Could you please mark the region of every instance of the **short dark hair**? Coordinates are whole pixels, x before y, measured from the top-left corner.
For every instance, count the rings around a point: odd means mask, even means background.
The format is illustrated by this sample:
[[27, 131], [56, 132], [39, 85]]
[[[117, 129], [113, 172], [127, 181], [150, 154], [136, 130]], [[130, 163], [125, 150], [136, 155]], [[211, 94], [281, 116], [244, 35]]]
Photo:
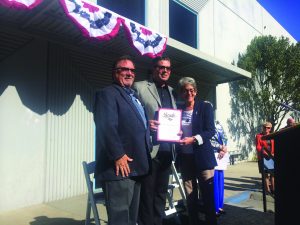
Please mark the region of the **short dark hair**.
[[129, 55], [124, 55], [122, 56], [121, 56], [114, 61], [112, 66], [112, 70], [113, 70], [117, 67], [116, 66], [120, 61], [127, 60], [131, 61], [135, 67], [135, 64], [131, 56]]
[[152, 66], [154, 67], [158, 65], [156, 64], [160, 61], [165, 60], [170, 62], [171, 64], [171, 59], [169, 57], [165, 56], [159, 56], [155, 58], [152, 60]]

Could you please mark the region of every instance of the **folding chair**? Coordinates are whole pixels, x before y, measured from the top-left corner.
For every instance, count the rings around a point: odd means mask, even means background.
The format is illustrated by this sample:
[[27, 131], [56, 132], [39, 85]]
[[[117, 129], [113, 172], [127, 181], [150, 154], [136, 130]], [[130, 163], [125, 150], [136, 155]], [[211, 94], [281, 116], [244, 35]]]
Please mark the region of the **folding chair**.
[[84, 161], [83, 160], [82, 164], [86, 182], [88, 193], [87, 203], [86, 216], [85, 225], [89, 225], [91, 220], [91, 210], [92, 208], [95, 223], [96, 225], [100, 225], [99, 212], [98, 214], [97, 204], [104, 204], [105, 202], [104, 198], [104, 194], [102, 191], [98, 192], [94, 192], [93, 185], [93, 178], [90, 177], [94, 175], [95, 167], [95, 161], [88, 163]]
[[[173, 162], [172, 160], [171, 169], [172, 169], [172, 173], [170, 176], [170, 182], [168, 188], [167, 199], [168, 203], [168, 207], [165, 211], [165, 216], [167, 217], [171, 215], [180, 211], [182, 211], [175, 207], [178, 206], [181, 202], [183, 207], [186, 207], [186, 197], [183, 186], [182, 181], [179, 174], [176, 169], [174, 160]], [[178, 201], [174, 201], [174, 189], [177, 188], [178, 188], [182, 199]]]

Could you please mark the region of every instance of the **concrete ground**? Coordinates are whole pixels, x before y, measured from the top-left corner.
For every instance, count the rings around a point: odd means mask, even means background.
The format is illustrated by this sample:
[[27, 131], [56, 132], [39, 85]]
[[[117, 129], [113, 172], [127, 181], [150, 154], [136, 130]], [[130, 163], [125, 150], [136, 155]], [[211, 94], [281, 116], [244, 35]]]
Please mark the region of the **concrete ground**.
[[[263, 206], [261, 190], [261, 179], [256, 162], [242, 162], [237, 164], [228, 166], [228, 170], [225, 171], [225, 204], [224, 208], [227, 213], [219, 218], [219, 225], [271, 225], [275, 224], [274, 219], [274, 199], [267, 195], [267, 212], [263, 212]], [[79, 196], [67, 199], [28, 207], [0, 213], [0, 225], [84, 225], [85, 220], [86, 200], [87, 196], [84, 195]], [[164, 225], [171, 224], [188, 224], [185, 212], [180, 214], [172, 216], [164, 221]], [[107, 219], [105, 207], [101, 204], [99, 207], [99, 211], [101, 219], [101, 224], [106, 224]], [[175, 198], [179, 198], [179, 194], [175, 192]]]

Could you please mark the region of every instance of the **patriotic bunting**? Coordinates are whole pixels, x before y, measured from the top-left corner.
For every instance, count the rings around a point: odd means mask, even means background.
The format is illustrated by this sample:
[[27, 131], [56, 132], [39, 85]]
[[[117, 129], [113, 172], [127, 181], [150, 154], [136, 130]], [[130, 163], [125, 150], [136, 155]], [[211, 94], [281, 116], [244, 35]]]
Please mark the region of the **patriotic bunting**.
[[[88, 37], [96, 38], [100, 40], [109, 40], [116, 36], [121, 25], [123, 26], [131, 45], [138, 50], [141, 55], [146, 55], [152, 58], [162, 55], [166, 47], [167, 38], [146, 28], [139, 24], [102, 7], [86, 1], [80, 0], [59, 0], [67, 15], [81, 30], [84, 35]], [[0, 0], [0, 5], [3, 5], [7, 7], [21, 8], [32, 9], [42, 2], [42, 0]]]
[[87, 2], [80, 0], [60, 0], [61, 3], [66, 13], [81, 30], [85, 36], [90, 37], [94, 37], [101, 40], [109, 40], [113, 38], [118, 33], [119, 29], [122, 19], [117, 16], [117, 14], [105, 9]]
[[122, 22], [122, 23], [126, 31], [128, 38], [134, 48], [135, 47], [141, 54], [142, 55], [146, 55], [152, 58], [162, 55], [166, 47], [167, 38], [162, 36], [157, 33], [153, 33], [153, 32], [138, 24], [128, 19], [127, 19]]
[[31, 9], [35, 7], [43, 1], [41, 0], [0, 0], [0, 5], [3, 5], [7, 7], [19, 8], [23, 9], [24, 8]]

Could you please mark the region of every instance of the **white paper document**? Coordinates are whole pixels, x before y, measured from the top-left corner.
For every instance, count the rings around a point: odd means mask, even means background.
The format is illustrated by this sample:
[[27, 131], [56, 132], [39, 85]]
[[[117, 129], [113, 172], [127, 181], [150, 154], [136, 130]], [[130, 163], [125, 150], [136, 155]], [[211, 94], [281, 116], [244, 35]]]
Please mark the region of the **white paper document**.
[[274, 160], [272, 159], [268, 159], [268, 160], [264, 158], [264, 165], [265, 169], [269, 170], [273, 170], [274, 168]]
[[180, 133], [181, 129], [181, 117], [182, 111], [180, 110], [161, 108], [158, 112], [158, 120], [160, 123], [158, 127], [157, 136], [157, 140], [159, 141], [178, 142], [181, 138], [181, 136], [177, 135]]
[[215, 167], [216, 170], [226, 170], [227, 168], [228, 163], [229, 165], [229, 158], [230, 156], [228, 152], [222, 157], [224, 158], [218, 159], [218, 154], [220, 153], [215, 153], [215, 155], [217, 162], [218, 166]]

